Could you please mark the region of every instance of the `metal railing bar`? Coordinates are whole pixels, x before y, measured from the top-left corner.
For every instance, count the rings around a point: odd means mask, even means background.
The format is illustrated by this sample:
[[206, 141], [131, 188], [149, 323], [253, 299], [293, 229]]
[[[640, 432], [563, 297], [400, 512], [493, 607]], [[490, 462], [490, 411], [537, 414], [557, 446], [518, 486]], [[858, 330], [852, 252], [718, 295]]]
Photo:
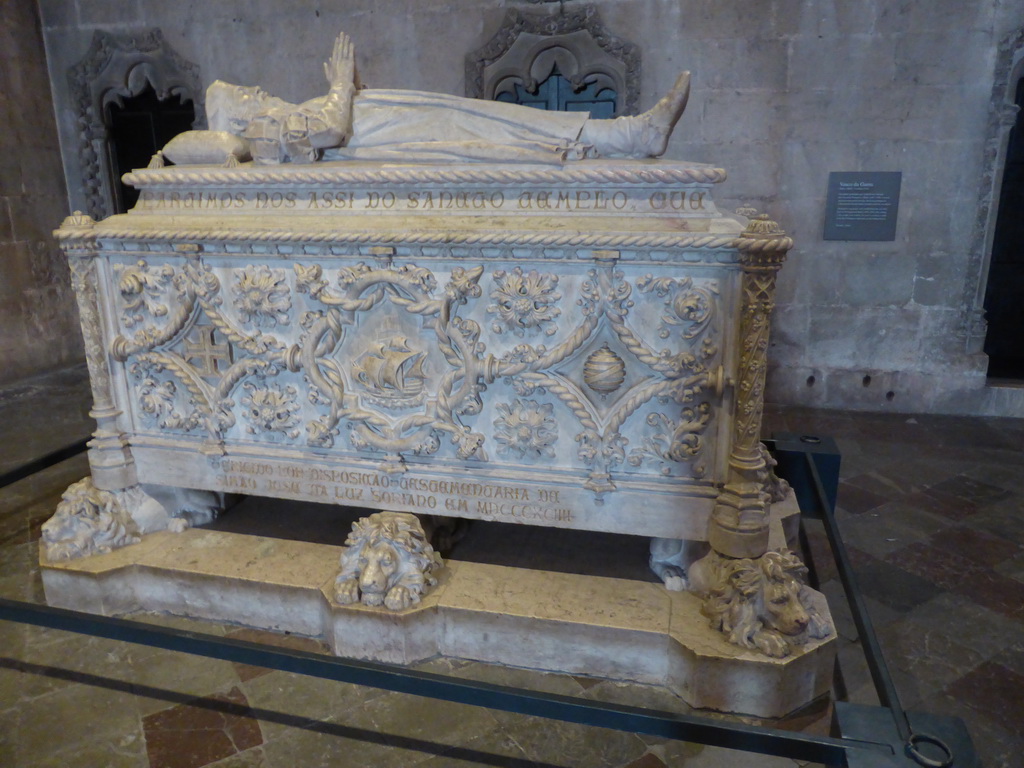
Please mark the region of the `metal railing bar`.
[[471, 705], [587, 725], [834, 765], [845, 765], [847, 752], [852, 749], [892, 754], [891, 746], [874, 742], [816, 736], [708, 718], [619, 705], [456, 678], [374, 662], [353, 660], [187, 631], [22, 602], [0, 599], [0, 619], [9, 620], [312, 676]]
[[808, 567], [807, 581], [809, 586], [813, 589], [820, 590], [820, 582], [817, 571], [817, 564], [814, 559], [813, 553], [807, 533], [805, 525], [805, 521], [801, 519], [798, 531], [798, 540], [805, 563]]
[[75, 456], [85, 451], [90, 438], [84, 438], [74, 443], [70, 444], [20, 466], [12, 470], [0, 475], [0, 488], [3, 488]]
[[827, 496], [812, 453], [806, 451], [805, 456], [816, 499], [821, 511], [821, 517], [839, 575], [860, 639], [871, 677], [881, 704], [890, 711], [901, 739], [907, 741], [913, 733], [906, 713], [902, 705], [879, 643], [864, 599], [858, 587], [848, 555], [832, 509], [827, 502]]
[[346, 725], [336, 722], [312, 720], [308, 717], [216, 698], [216, 694], [201, 696], [74, 670], [17, 660], [0, 655], [0, 668], [22, 673], [41, 676], [156, 700], [245, 718], [251, 718], [335, 737], [351, 739], [383, 747], [395, 747], [431, 755], [443, 755], [450, 760], [459, 760], [476, 765], [489, 765], [498, 768], [571, 768], [567, 766], [490, 753], [468, 747], [453, 746], [421, 738]]

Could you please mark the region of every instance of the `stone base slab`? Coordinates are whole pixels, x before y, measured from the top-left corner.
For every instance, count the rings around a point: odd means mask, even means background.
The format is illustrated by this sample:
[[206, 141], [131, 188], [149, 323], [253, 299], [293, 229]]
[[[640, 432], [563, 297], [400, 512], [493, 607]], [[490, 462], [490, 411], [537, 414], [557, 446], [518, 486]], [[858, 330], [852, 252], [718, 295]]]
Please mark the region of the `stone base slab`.
[[[46, 599], [50, 605], [106, 615], [153, 611], [324, 638], [338, 655], [407, 665], [439, 655], [550, 671], [664, 685], [695, 707], [767, 717], [781, 717], [829, 691], [835, 654], [834, 636], [802, 646], [789, 658], [778, 660], [731, 645], [700, 615], [700, 600], [693, 594], [670, 592], [657, 583], [568, 574], [450, 560], [439, 574], [439, 584], [417, 606], [398, 613], [364, 606], [339, 606], [332, 598], [341, 547], [195, 529], [180, 533], [158, 532], [120, 550], [68, 562], [41, 562]], [[829, 615], [823, 596], [817, 609]]]

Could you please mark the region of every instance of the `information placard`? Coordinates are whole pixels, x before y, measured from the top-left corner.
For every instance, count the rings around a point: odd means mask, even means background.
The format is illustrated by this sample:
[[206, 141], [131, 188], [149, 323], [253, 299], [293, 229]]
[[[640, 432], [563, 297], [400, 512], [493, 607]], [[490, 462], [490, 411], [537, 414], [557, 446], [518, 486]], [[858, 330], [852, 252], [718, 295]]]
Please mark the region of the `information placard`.
[[902, 177], [902, 172], [831, 172], [829, 178], [824, 233], [824, 240], [859, 241], [895, 241], [896, 226]]

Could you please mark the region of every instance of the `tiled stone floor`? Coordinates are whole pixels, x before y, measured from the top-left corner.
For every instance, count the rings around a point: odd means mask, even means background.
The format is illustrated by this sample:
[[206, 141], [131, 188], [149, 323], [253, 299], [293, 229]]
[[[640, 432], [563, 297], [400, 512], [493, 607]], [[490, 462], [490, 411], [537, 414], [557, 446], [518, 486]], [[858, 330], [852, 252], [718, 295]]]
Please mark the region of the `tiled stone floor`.
[[[784, 768], [794, 761], [576, 726], [467, 706], [449, 704], [122, 643], [0, 622], [0, 766], [158, 766], [166, 768], [324, 766], [629, 766], [633, 768], [746, 766]], [[838, 516], [866, 599], [901, 695], [908, 708], [964, 718], [987, 768], [1018, 766], [1024, 744], [1024, 420], [841, 413], [769, 407], [765, 430], [832, 435], [844, 454]], [[0, 473], [84, 435], [89, 431], [87, 386], [81, 368], [0, 391]], [[39, 526], [52, 512], [64, 487], [88, 472], [82, 456], [0, 491], [0, 596], [42, 601], [36, 554]], [[683, 712], [686, 705], [664, 689], [439, 659], [420, 666], [433, 671], [571, 695]], [[821, 531], [810, 524], [809, 534], [817, 570], [839, 626], [841, 666], [851, 701], [877, 704]], [[141, 616], [146, 621], [309, 650], [323, 649], [318, 641], [159, 616]], [[825, 733], [831, 705], [823, 700], [775, 726]]]

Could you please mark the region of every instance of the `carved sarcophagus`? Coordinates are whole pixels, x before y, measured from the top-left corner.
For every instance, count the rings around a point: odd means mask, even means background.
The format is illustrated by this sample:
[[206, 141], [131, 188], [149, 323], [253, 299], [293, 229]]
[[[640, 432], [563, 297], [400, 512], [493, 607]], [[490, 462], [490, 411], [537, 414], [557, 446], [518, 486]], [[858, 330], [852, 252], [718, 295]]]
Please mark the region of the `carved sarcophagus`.
[[791, 243], [764, 218], [749, 221], [717, 211], [711, 191], [726, 173], [707, 165], [648, 161], [585, 161], [561, 166], [489, 164], [389, 165], [350, 162], [268, 167], [172, 167], [136, 171], [126, 178], [142, 192], [135, 210], [100, 222], [74, 215], [56, 232], [74, 267], [99, 425], [90, 455], [95, 488], [120, 495], [138, 483], [299, 499], [409, 512], [696, 540], [711, 540], [717, 550], [730, 556], [758, 556], [766, 547], [762, 457], [758, 449], [765, 352], [774, 276]]
[[[826, 691], [831, 675], [830, 628], [823, 597], [799, 583], [806, 569], [792, 553], [769, 551], [769, 505], [786, 497], [758, 440], [775, 275], [792, 243], [766, 216], [751, 220], [718, 212], [712, 191], [726, 173], [711, 166], [635, 159], [661, 156], [689, 97], [688, 72], [648, 112], [607, 120], [420, 92], [355, 90], [352, 42], [341, 33], [325, 66], [328, 94], [294, 105], [254, 88], [215, 81], [207, 91], [208, 130], [185, 132], [125, 179], [141, 191], [135, 209], [99, 222], [76, 213], [57, 232], [73, 269], [99, 426], [90, 445], [91, 477], [71, 486], [43, 531], [41, 561], [48, 602], [105, 613], [160, 610], [324, 637], [337, 653], [406, 663], [444, 655], [667, 684], [693, 704], [778, 717]], [[652, 536], [651, 566], [674, 595], [644, 584], [452, 561], [443, 568], [419, 520], [411, 513]], [[344, 548], [200, 530], [170, 535], [210, 516], [222, 491], [383, 510], [355, 522]], [[533, 599], [550, 589], [558, 599]]]

